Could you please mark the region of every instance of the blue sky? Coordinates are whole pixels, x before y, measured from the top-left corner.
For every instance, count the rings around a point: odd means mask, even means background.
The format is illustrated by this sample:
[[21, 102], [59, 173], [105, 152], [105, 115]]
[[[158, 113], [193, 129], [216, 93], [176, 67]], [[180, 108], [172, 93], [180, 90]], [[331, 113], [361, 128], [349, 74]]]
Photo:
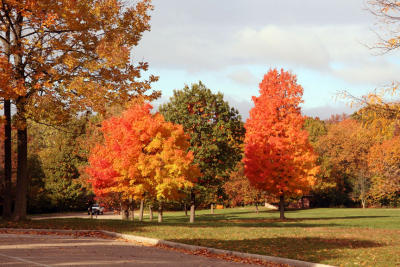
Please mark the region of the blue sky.
[[157, 75], [161, 78], [152, 88], [162, 91], [162, 97], [155, 104], [167, 101], [174, 89], [179, 89], [201, 80], [210, 90], [222, 92], [228, 102], [239, 110], [245, 120], [248, 116], [248, 111], [252, 107], [251, 96], [258, 95], [258, 85], [269, 68], [283, 68], [297, 75], [299, 84], [304, 88], [303, 114], [327, 118], [332, 114], [352, 111], [345, 101], [336, 97], [339, 91], [346, 90], [354, 95], [359, 96], [395, 81], [400, 74], [400, 64], [395, 53], [380, 55], [380, 51], [368, 48], [379, 42], [376, 33], [384, 35], [384, 28], [368, 10], [365, 0], [338, 0], [332, 1], [310, 0], [199, 0], [153, 0], [155, 9], [152, 13], [151, 31], [145, 33], [139, 45], [133, 52], [133, 60], [143, 60], [150, 63], [149, 73]]

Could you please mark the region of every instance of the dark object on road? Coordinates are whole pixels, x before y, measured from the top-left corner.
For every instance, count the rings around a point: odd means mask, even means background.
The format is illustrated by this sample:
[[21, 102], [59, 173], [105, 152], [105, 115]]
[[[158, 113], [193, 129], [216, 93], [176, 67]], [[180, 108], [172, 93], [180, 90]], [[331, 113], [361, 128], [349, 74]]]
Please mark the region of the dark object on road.
[[101, 215], [99, 214], [103, 215], [104, 211], [104, 207], [102, 207], [98, 204], [94, 204], [88, 208], [88, 215], [92, 214], [93, 216], [94, 214]]

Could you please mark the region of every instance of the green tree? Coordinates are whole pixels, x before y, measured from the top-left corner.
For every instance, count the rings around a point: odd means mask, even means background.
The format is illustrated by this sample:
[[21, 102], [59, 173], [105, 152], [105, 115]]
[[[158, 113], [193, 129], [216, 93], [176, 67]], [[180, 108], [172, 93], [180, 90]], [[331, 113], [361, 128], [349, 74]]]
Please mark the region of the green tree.
[[[160, 113], [164, 115], [165, 119], [172, 122], [183, 125], [185, 132], [190, 135], [190, 149], [194, 154], [196, 164], [200, 167], [203, 177], [199, 179], [195, 190], [201, 192], [201, 196], [203, 200], [209, 203], [214, 203], [218, 194], [222, 193], [222, 186], [240, 159], [242, 154], [241, 147], [244, 137], [244, 129], [241, 117], [236, 109], [230, 107], [228, 103], [224, 101], [222, 93], [214, 93], [201, 82], [194, 84], [190, 87], [186, 85], [182, 90], [176, 90], [168, 102], [160, 107]], [[194, 212], [194, 193], [192, 190], [192, 212]]]
[[83, 151], [80, 140], [86, 135], [86, 129], [88, 120], [88, 116], [83, 116], [78, 118], [74, 118], [68, 123], [68, 127], [58, 128], [57, 129], [33, 122], [30, 123], [29, 150], [28, 165], [33, 171], [29, 171], [30, 174], [37, 173], [37, 175], [32, 176], [30, 184], [31, 190], [35, 191], [37, 186], [41, 189], [40, 194], [29, 194], [29, 203], [37, 203], [29, 206], [35, 209], [29, 212], [36, 212], [40, 209], [47, 212], [49, 208], [44, 206], [45, 202], [53, 210], [63, 211], [70, 210], [81, 210], [85, 208], [90, 197], [91, 193], [84, 181], [80, 176], [80, 169], [87, 164], [87, 159], [85, 151]]
[[43, 171], [42, 164], [40, 157], [36, 154], [30, 153], [28, 157], [28, 170], [30, 183], [28, 188], [27, 203], [28, 209], [30, 213], [38, 213], [55, 211], [55, 207], [52, 204], [49, 197], [49, 193], [46, 189], [45, 182], [45, 175]]
[[314, 148], [315, 150], [315, 146], [321, 136], [323, 136], [327, 134], [327, 128], [325, 122], [321, 120], [317, 117], [315, 118], [307, 117], [305, 120], [304, 125], [304, 129], [309, 133], [308, 138], [311, 144]]

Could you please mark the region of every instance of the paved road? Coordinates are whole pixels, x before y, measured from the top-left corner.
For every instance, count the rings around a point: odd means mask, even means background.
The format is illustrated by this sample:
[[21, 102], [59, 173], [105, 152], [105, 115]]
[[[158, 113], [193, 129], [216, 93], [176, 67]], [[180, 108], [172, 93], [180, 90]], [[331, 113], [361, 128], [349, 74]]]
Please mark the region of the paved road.
[[242, 264], [192, 255], [183, 254], [178, 252], [121, 241], [92, 238], [76, 238], [69, 236], [45, 235], [0, 234], [0, 266], [178, 266], [188, 266], [192, 267], [199, 266], [253, 266], [248, 264]]
[[[35, 215], [31, 216], [31, 219], [34, 220], [53, 219], [58, 218], [90, 218], [90, 214], [89, 216], [86, 212], [70, 212], [68, 213], [57, 213], [45, 215]], [[112, 212], [105, 212], [104, 215], [93, 215], [93, 219], [117, 219], [117, 220], [121, 219], [121, 215], [115, 214]], [[135, 216], [138, 216], [138, 213], [136, 213]], [[143, 215], [147, 216], [147, 213]]]

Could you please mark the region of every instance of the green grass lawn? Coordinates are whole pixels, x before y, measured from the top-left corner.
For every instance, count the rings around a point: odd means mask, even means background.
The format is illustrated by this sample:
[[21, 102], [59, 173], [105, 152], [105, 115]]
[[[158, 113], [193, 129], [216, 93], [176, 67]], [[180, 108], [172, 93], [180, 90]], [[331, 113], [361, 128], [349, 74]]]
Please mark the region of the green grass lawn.
[[288, 221], [280, 221], [278, 211], [261, 210], [259, 214], [254, 213], [254, 208], [236, 208], [234, 209], [216, 210], [214, 215], [209, 214], [209, 210], [197, 211], [195, 224], [188, 223], [189, 218], [185, 216], [183, 212], [165, 212], [162, 225], [155, 222], [134, 222], [114, 220], [66, 219], [51, 219], [25, 222], [16, 224], [0, 221], [0, 227], [62, 228], [67, 229], [103, 229], [185, 243], [231, 250], [259, 254], [276, 256], [341, 266], [400, 266], [400, 209], [315, 209], [285, 212]]

